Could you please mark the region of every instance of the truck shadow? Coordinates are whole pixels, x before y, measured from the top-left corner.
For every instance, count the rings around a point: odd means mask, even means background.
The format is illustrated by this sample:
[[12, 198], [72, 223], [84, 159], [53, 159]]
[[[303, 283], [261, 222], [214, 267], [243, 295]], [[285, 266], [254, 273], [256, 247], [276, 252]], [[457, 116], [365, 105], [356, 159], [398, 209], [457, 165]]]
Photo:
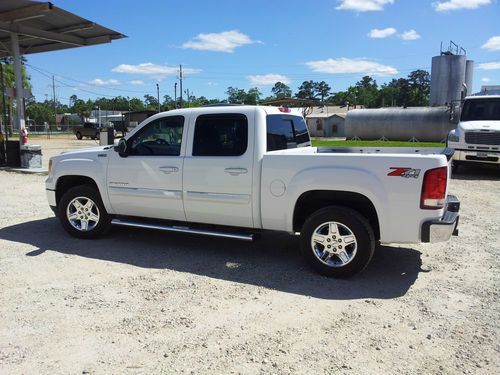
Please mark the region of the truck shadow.
[[235, 282], [260, 286], [271, 289], [323, 299], [342, 300], [369, 298], [388, 299], [403, 296], [414, 283], [421, 269], [421, 253], [413, 249], [402, 247], [379, 246], [368, 268], [362, 273], [347, 280], [332, 279], [318, 275], [305, 264], [298, 253], [298, 239], [283, 233], [264, 233], [261, 240], [250, 243], [218, 238], [208, 238], [185, 234], [167, 233], [127, 228], [114, 228], [111, 233], [99, 240], [80, 240], [71, 237], [65, 233], [55, 217], [23, 223], [0, 229], [0, 239], [31, 245], [38, 249], [26, 253], [27, 256], [42, 256], [47, 251], [54, 251], [65, 254], [127, 264], [137, 267], [155, 269], [167, 269]]
[[480, 165], [472, 163], [460, 165], [458, 173], [452, 173], [452, 179], [461, 180], [500, 180], [500, 168], [496, 165]]

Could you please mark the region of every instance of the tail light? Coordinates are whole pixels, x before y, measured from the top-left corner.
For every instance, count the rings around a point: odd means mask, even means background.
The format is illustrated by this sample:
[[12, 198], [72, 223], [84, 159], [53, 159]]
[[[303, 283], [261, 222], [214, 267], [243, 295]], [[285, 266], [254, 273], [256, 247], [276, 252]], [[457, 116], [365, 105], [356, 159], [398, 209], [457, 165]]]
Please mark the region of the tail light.
[[446, 202], [446, 192], [448, 171], [446, 166], [426, 171], [423, 182], [422, 189], [420, 207], [422, 209], [439, 209], [444, 207]]

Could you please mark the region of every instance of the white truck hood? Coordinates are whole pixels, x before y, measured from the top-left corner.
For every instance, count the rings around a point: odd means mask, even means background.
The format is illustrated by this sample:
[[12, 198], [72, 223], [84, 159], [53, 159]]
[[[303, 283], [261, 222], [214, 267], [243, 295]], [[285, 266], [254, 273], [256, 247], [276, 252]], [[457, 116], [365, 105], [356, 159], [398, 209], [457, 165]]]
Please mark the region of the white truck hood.
[[466, 131], [483, 130], [500, 131], [500, 121], [495, 121], [491, 120], [493, 121], [471, 121], [461, 122], [459, 123], [459, 127]]
[[96, 153], [101, 152], [107, 150], [108, 150], [113, 146], [100, 146], [96, 147], [87, 148], [72, 150], [66, 151], [61, 153], [61, 155], [68, 155], [81, 154]]

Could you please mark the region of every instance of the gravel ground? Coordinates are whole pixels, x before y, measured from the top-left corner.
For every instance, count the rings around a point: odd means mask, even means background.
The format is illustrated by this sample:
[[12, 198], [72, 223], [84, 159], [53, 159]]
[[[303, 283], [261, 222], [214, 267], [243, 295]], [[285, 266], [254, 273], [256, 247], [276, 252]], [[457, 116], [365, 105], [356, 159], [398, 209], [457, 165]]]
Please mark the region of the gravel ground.
[[0, 373], [87, 374], [213, 373], [272, 374], [489, 374], [500, 373], [499, 350], [499, 291], [500, 175], [499, 170], [464, 168], [464, 173], [452, 180], [450, 190], [462, 200], [460, 234], [447, 243], [379, 247], [370, 266], [361, 274], [348, 280], [327, 279], [309, 271], [297, 254], [297, 239], [283, 234], [265, 234], [262, 239], [253, 243], [117, 228], [103, 239], [88, 241], [71, 238], [63, 230], [46, 205], [43, 176], [0, 172]]

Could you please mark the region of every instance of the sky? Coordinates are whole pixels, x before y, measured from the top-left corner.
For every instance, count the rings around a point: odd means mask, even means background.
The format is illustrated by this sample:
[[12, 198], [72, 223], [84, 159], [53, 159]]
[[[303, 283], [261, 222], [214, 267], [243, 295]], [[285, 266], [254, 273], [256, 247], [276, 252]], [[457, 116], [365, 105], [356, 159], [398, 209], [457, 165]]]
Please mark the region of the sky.
[[160, 88], [160, 96], [168, 95], [174, 98], [174, 84], [178, 78], [178, 67], [182, 63], [184, 74], [184, 89], [189, 89], [191, 94], [224, 100], [229, 86], [245, 89], [258, 86], [264, 97], [270, 95], [275, 81], [285, 82], [295, 92], [304, 80], [326, 81], [334, 92], [344, 90], [365, 75], [370, 75], [380, 84], [402, 77], [417, 69], [430, 70], [432, 56], [439, 55], [441, 44], [447, 49], [451, 39], [467, 51], [468, 58], [475, 61], [473, 92], [479, 91], [481, 85], [500, 85], [500, 0], [253, 0], [249, 1], [227, 0], [198, 1], [192, 0], [99, 0], [52, 0], [54, 5], [128, 36], [108, 44], [28, 55], [28, 68], [36, 100], [52, 99], [52, 74], [56, 81], [56, 98], [63, 103], [68, 103], [71, 94], [83, 99], [120, 96], [142, 98], [146, 94], [156, 96], [156, 83]]

